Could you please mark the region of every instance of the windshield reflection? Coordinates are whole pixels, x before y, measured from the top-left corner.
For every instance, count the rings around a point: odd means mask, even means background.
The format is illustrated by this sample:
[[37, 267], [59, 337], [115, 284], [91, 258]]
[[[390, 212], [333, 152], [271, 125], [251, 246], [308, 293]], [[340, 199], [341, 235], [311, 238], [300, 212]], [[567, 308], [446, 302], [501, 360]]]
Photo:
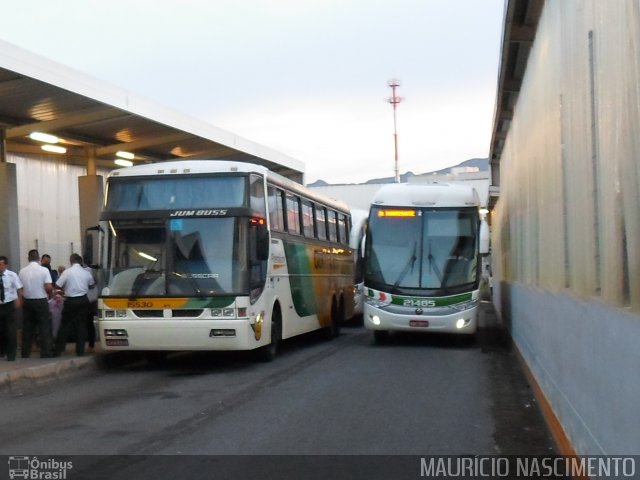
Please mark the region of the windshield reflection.
[[366, 284], [393, 291], [400, 289], [443, 289], [460, 286], [475, 282], [477, 278], [477, 212], [473, 209], [420, 210], [412, 217], [379, 217], [374, 207], [370, 218], [366, 250], [365, 270]]
[[147, 227], [133, 226], [116, 226], [107, 230], [108, 251], [106, 264], [101, 273], [102, 296], [124, 296], [132, 298], [150, 296], [207, 296], [248, 292], [248, 282], [246, 245], [247, 225], [236, 217], [221, 218], [201, 218], [189, 219], [175, 218], [163, 223]]

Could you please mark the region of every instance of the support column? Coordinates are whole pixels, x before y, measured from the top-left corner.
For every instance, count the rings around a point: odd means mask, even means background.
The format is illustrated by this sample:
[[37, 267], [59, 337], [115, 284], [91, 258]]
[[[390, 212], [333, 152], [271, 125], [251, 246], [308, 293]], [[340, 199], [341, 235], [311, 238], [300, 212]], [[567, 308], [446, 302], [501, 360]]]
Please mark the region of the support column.
[[85, 233], [87, 229], [98, 225], [99, 219], [104, 197], [103, 184], [103, 177], [96, 174], [95, 149], [93, 148], [88, 150], [87, 159], [87, 175], [78, 177], [79, 193], [80, 231], [81, 235], [82, 253], [86, 252], [85, 237]]
[[8, 257], [10, 264], [10, 268], [15, 271], [19, 270], [21, 263], [18, 213], [16, 165], [12, 163], [7, 163], [4, 158], [0, 163], [0, 226], [0, 255], [4, 255]]

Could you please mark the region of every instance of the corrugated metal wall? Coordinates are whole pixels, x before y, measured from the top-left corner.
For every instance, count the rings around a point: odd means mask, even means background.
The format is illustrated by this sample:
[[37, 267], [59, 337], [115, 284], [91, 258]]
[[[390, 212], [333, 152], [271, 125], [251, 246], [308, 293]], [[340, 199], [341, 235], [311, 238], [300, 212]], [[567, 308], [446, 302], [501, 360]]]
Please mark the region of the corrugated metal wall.
[[518, 347], [578, 454], [635, 454], [640, 448], [637, 402], [640, 392], [638, 378], [640, 325], [640, 0], [546, 0], [500, 161], [501, 193], [493, 217], [494, 300]]
[[600, 298], [610, 305], [640, 311], [640, 172], [640, 2], [627, 0], [615, 1], [556, 0], [546, 2], [509, 133], [501, 159], [501, 197], [496, 209], [494, 228], [495, 270], [502, 280], [553, 289], [567, 288], [580, 295]]
[[[78, 177], [86, 175], [86, 168], [67, 164], [57, 159], [10, 154], [7, 158], [7, 162], [16, 164], [20, 245], [20, 259], [10, 259], [11, 268], [17, 272], [21, 266], [27, 266], [27, 252], [33, 248], [38, 248], [40, 254], [49, 253], [52, 258], [52, 268], [61, 265], [68, 266], [70, 253], [81, 253], [81, 238], [79, 212], [79, 198]], [[106, 177], [106, 172], [97, 172], [101, 174]]]

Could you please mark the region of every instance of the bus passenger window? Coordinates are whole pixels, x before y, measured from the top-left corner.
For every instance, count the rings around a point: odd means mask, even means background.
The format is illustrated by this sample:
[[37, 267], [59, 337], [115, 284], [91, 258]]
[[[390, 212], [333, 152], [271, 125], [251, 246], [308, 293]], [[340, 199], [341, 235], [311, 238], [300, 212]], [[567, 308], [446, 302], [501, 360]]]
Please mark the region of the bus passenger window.
[[314, 236], [313, 211], [311, 202], [307, 200], [302, 200], [302, 212], [303, 232], [304, 236], [312, 238]]
[[339, 214], [338, 217], [338, 230], [339, 242], [343, 244], [347, 244], [348, 242], [347, 226], [346, 222], [346, 218], [344, 214]]
[[272, 186], [268, 186], [268, 206], [271, 230], [284, 231], [284, 212], [282, 198], [282, 191]]
[[289, 233], [297, 234], [301, 234], [299, 215], [299, 197], [286, 193], [286, 197], [287, 219], [287, 229]]
[[315, 210], [316, 230], [318, 239], [323, 240], [327, 240], [326, 229], [326, 212], [324, 207], [316, 205]]
[[329, 240], [333, 242], [337, 242], [337, 225], [336, 212], [331, 210], [327, 210], [327, 217], [329, 236]]
[[265, 210], [264, 189], [263, 177], [256, 175], [250, 175], [250, 190], [249, 188], [250, 195], [250, 207], [255, 211], [259, 212], [263, 215], [265, 214]]

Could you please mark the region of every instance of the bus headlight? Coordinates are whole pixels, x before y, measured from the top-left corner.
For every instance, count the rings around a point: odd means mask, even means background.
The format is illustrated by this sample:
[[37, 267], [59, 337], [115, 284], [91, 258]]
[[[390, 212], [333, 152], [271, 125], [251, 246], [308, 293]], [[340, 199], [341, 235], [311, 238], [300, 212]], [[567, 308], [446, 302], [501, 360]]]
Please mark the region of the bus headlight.
[[372, 298], [367, 298], [365, 299], [366, 303], [374, 308], [382, 308], [388, 305], [388, 304], [379, 300]]
[[381, 323], [380, 317], [377, 315], [373, 315], [372, 317], [371, 315], [371, 320], [374, 325], [379, 326]]
[[473, 300], [471, 301], [465, 302], [457, 304], [451, 305], [451, 309], [452, 308], [458, 311], [463, 311], [477, 306], [478, 304], [477, 300]]
[[458, 329], [462, 329], [465, 325], [466, 323], [464, 319], [458, 319], [456, 322], [456, 328]]

